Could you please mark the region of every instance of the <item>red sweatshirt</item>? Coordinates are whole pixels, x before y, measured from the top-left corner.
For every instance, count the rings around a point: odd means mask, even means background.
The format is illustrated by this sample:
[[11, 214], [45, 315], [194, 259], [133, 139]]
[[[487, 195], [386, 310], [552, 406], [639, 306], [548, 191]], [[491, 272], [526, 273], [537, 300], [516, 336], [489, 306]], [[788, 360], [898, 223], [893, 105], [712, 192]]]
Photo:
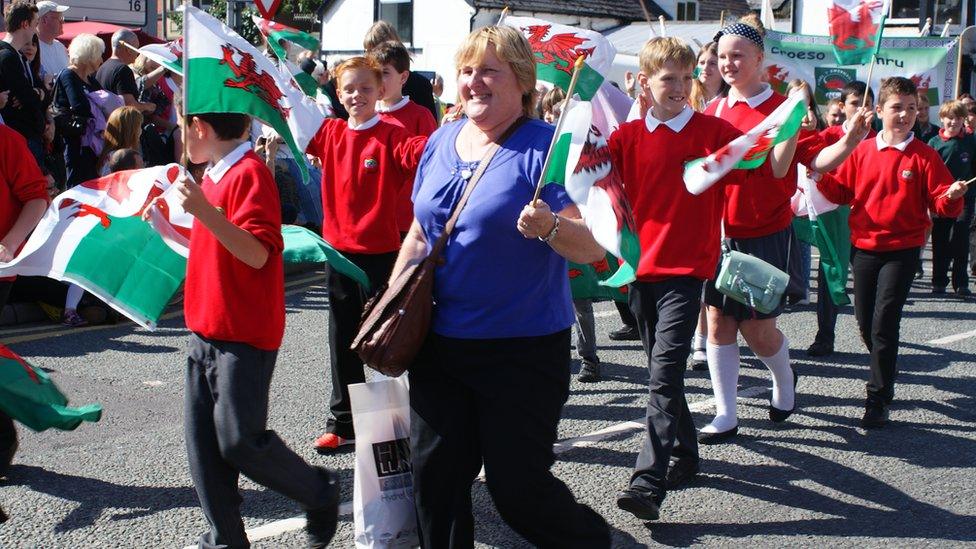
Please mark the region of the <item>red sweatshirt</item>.
[[280, 201], [274, 179], [262, 160], [251, 151], [249, 143], [244, 143], [208, 171], [200, 185], [208, 201], [223, 211], [229, 221], [253, 235], [269, 252], [267, 262], [259, 269], [254, 269], [232, 255], [204, 225], [195, 220], [191, 233], [184, 302], [185, 321], [188, 329], [204, 337], [225, 341], [241, 342], [263, 350], [277, 350], [280, 346], [285, 326], [284, 292]]
[[378, 116], [356, 129], [349, 128], [346, 121], [341, 119], [326, 119], [319, 131], [309, 144], [306, 152], [322, 160], [323, 238], [339, 251], [351, 253], [370, 254], [390, 253], [400, 248], [400, 234], [396, 221], [397, 199], [405, 181], [412, 180], [427, 138], [423, 136], [414, 137], [401, 128], [381, 120]]
[[[413, 135], [420, 135], [428, 137], [437, 129], [437, 124], [430, 110], [417, 104], [404, 96], [401, 101], [389, 109], [378, 111], [382, 120], [403, 128]], [[407, 232], [414, 218], [413, 203], [411, 199], [414, 181], [412, 176], [405, 183], [398, 198], [397, 217], [397, 224], [400, 232]]]
[[836, 176], [824, 175], [818, 183], [818, 188], [828, 200], [840, 204], [851, 204], [851, 212], [849, 220], [852, 244], [859, 249], [871, 251], [891, 251], [924, 246], [926, 229], [930, 226], [929, 209], [944, 217], [956, 217], [962, 213], [963, 200], [950, 201], [941, 197], [954, 180], [941, 158], [931, 147], [913, 138], [896, 146], [888, 146], [879, 135], [872, 139], [863, 141], [837, 171]]
[[[825, 145], [819, 134], [813, 131], [802, 131], [791, 168], [783, 178], [777, 179], [769, 170], [764, 178], [750, 177], [750, 184], [745, 186], [726, 186], [727, 202], [725, 208], [726, 235], [733, 238], [754, 238], [769, 235], [785, 229], [791, 224], [793, 217], [790, 201], [797, 188], [797, 174], [796, 167], [798, 163], [809, 166]], [[755, 127], [787, 98], [768, 89], [751, 99], [734, 101], [728, 97], [712, 102], [706, 109], [704, 113], [722, 118], [744, 133]]]
[[[4, 238], [19, 218], [24, 204], [34, 199], [43, 199], [49, 202], [49, 196], [47, 192], [47, 180], [42, 174], [27, 146], [26, 141], [19, 133], [4, 124], [0, 124], [0, 239]], [[4, 281], [13, 280], [13, 276], [0, 279]]]
[[[623, 124], [610, 136], [609, 143], [612, 163], [624, 183], [626, 196], [632, 207], [642, 251], [636, 278], [647, 283], [675, 276], [690, 276], [704, 280], [714, 276], [719, 254], [720, 226], [727, 184], [741, 181], [746, 172], [734, 170], [720, 182], [696, 197], [688, 192], [682, 178], [685, 163], [713, 153], [741, 134], [729, 123], [717, 118], [697, 113], [688, 108], [682, 114], [666, 123], [660, 123], [651, 117]], [[654, 150], [661, 154], [644, 154]]]

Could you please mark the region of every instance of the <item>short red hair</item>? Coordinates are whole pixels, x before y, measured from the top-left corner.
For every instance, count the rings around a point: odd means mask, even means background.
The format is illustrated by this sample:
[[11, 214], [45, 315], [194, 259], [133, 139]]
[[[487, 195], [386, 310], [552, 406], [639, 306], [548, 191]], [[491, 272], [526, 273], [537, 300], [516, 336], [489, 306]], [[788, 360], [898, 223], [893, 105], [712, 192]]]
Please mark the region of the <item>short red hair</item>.
[[334, 71], [337, 86], [341, 81], [342, 75], [348, 71], [359, 70], [369, 70], [375, 78], [378, 85], [382, 85], [382, 71], [380, 65], [373, 59], [369, 57], [357, 56], [349, 59], [340, 64]]

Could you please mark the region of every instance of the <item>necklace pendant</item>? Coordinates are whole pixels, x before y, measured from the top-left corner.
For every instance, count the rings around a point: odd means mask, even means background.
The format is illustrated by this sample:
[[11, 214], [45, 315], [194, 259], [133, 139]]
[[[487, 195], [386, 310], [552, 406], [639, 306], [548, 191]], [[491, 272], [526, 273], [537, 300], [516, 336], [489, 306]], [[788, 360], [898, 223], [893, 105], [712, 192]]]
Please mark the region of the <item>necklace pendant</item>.
[[465, 180], [466, 180], [470, 179], [473, 174], [473, 173], [469, 168], [465, 168], [461, 170], [461, 177]]

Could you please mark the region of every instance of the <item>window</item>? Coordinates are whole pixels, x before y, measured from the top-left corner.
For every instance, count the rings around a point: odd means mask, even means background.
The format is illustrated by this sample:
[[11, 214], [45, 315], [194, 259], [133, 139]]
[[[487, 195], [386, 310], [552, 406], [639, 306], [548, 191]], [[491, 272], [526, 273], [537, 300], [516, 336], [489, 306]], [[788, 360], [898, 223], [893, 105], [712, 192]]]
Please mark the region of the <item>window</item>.
[[698, 21], [697, 2], [693, 1], [679, 2], [677, 4], [676, 20], [683, 21]]
[[388, 22], [393, 25], [405, 45], [412, 46], [413, 39], [412, 35], [413, 25], [413, 0], [378, 0], [377, 8], [376, 12], [377, 16], [377, 20], [382, 20]]
[[920, 4], [919, 0], [893, 0], [891, 3], [891, 8], [890, 17], [893, 19], [918, 19], [920, 12]]

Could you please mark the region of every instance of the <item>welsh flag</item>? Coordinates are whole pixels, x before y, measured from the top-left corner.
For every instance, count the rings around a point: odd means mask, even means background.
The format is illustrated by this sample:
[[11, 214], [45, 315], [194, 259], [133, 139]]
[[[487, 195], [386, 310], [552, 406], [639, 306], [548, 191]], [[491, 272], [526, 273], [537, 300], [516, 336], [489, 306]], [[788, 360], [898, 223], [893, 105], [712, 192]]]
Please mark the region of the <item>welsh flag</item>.
[[307, 95], [314, 98], [318, 88], [318, 83], [308, 74], [303, 71], [288, 58], [286, 47], [281, 44], [282, 41], [293, 43], [308, 51], [318, 52], [319, 42], [314, 36], [296, 29], [256, 16], [252, 15], [252, 21], [266, 39], [269, 47], [278, 58], [282, 70], [287, 72], [287, 76], [293, 79], [300, 89]]
[[183, 53], [182, 38], [162, 44], [148, 44], [137, 49], [143, 55], [159, 64], [164, 66], [172, 72], [182, 76], [183, 74], [182, 59]]
[[859, 65], [869, 63], [871, 59], [879, 50], [885, 20], [889, 11], [890, 0], [834, 0], [828, 9], [829, 31], [834, 52], [838, 65]]
[[260, 17], [252, 15], [252, 21], [262, 35], [267, 39], [269, 48], [275, 53], [279, 60], [283, 60], [287, 58], [287, 48], [281, 44], [282, 41], [289, 42], [297, 45], [304, 49], [317, 52], [319, 48], [319, 40], [312, 35], [291, 27]]
[[[324, 116], [311, 100], [282, 76], [272, 62], [238, 34], [201, 10], [186, 5], [184, 9], [184, 33], [186, 76], [187, 114], [204, 113], [238, 113], [253, 116], [271, 127], [282, 136], [296, 159], [305, 159], [304, 150], [323, 122]], [[308, 179], [307, 165], [302, 161], [298, 161], [304, 180]]]
[[7, 347], [0, 343], [0, 411], [33, 430], [39, 432], [51, 428], [70, 430], [77, 428], [83, 421], [96, 422], [100, 420], [103, 408], [98, 404], [91, 404], [79, 407], [68, 407], [68, 400], [43, 370], [30, 364]]
[[577, 28], [528, 17], [505, 17], [501, 23], [519, 29], [527, 38], [536, 57], [537, 79], [545, 84], [567, 90], [572, 76], [576, 59], [582, 55], [585, 59], [575, 90], [582, 100], [589, 101], [595, 96], [603, 83], [616, 54], [615, 48], [603, 35], [595, 31]]
[[603, 281], [607, 280], [613, 276], [619, 268], [619, 262], [609, 253], [603, 260], [587, 264], [568, 263], [568, 269], [572, 299], [590, 299], [596, 301], [605, 301], [610, 300], [622, 302], [627, 302], [629, 286], [625, 285], [614, 288], [600, 284]]
[[612, 276], [600, 282], [603, 286], [618, 287], [634, 281], [641, 251], [632, 212], [624, 194], [622, 184], [616, 171], [612, 169], [606, 138], [593, 124], [593, 111], [591, 103], [572, 101], [562, 114], [562, 118], [551, 154], [551, 161], [543, 180], [546, 184], [557, 184], [564, 185], [569, 196], [580, 209], [587, 226], [598, 243], [621, 261], [620, 266]]
[[803, 94], [794, 94], [772, 112], [757, 126], [707, 157], [693, 160], [686, 164], [683, 177], [687, 190], [691, 193], [697, 195], [705, 191], [734, 169], [754, 169], [762, 165], [771, 149], [777, 144], [786, 141], [795, 135], [799, 130], [806, 111], [806, 99]]
[[[119, 172], [83, 183], [59, 195], [53, 202], [17, 257], [9, 263], [0, 265], [0, 276], [24, 275], [42, 276], [75, 283], [142, 326], [153, 330], [165, 307], [184, 279], [192, 217], [183, 210], [174, 196], [173, 183], [185, 173], [181, 165], [171, 164], [167, 166]], [[158, 197], [162, 199], [153, 210], [150, 224], [140, 217], [152, 200]]]
[[825, 279], [831, 300], [837, 305], [846, 305], [851, 302], [846, 290], [850, 260], [851, 248], [849, 223], [850, 207], [830, 202], [817, 188], [816, 184], [807, 176], [806, 170], [801, 167], [798, 174], [798, 189], [790, 203], [795, 215], [793, 226], [798, 238], [818, 248], [820, 252], [820, 266], [823, 270]]

